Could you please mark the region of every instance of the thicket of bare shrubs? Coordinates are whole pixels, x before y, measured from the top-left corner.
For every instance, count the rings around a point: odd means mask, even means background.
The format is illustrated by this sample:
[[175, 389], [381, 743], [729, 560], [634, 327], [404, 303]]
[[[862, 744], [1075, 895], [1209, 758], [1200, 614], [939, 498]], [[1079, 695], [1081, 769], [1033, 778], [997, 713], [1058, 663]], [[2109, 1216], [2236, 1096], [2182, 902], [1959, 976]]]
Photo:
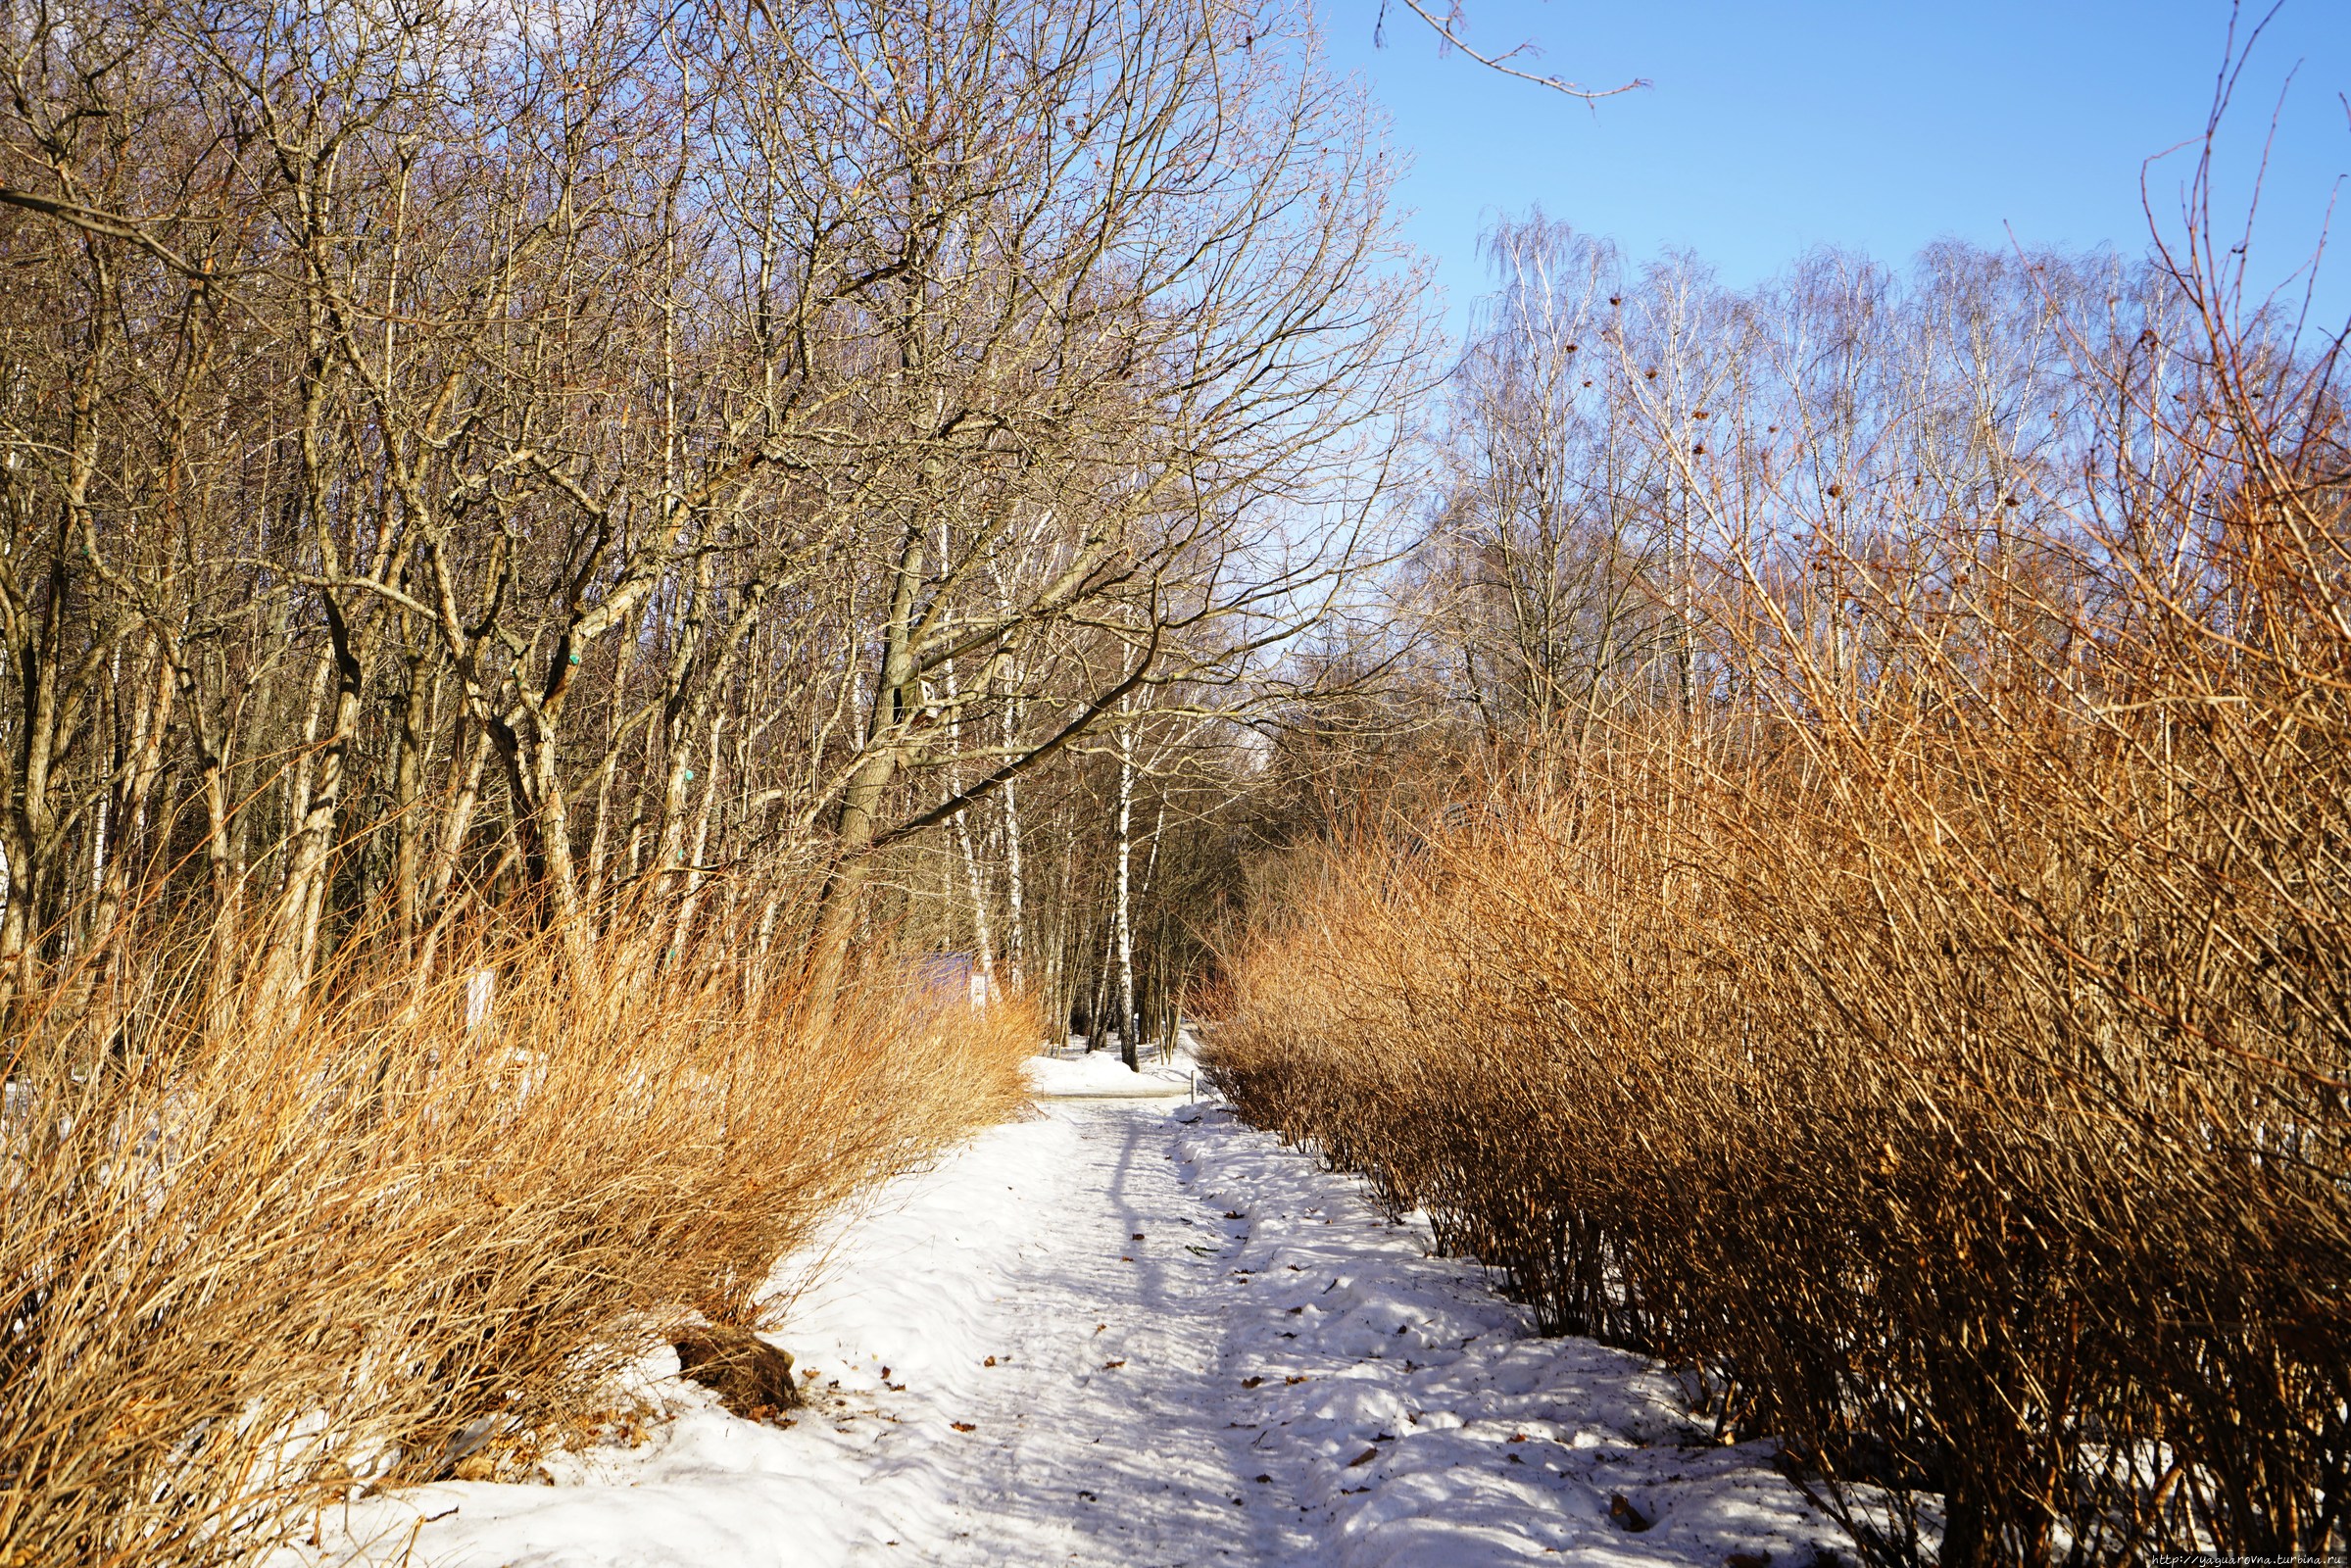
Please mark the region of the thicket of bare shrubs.
[[[2351, 1538], [2351, 542], [2342, 420], [2330, 368], [2235, 318], [2212, 252], [2195, 240], [2152, 275], [2070, 302], [2063, 269], [1972, 319], [1953, 290], [1875, 303], [1867, 331], [1820, 338], [1767, 298], [1711, 372], [1605, 320], [1582, 323], [1583, 373], [1627, 385], [1614, 451], [1649, 476], [1629, 494], [1539, 429], [1524, 442], [1621, 508], [1595, 545], [1594, 503], [1568, 498], [1560, 532], [1603, 588], [1640, 548], [1616, 655], [1563, 635], [1561, 659], [1493, 659], [1557, 707], [1480, 805], [1363, 827], [1245, 946], [1211, 1074], [1247, 1113], [1370, 1176], [1395, 1205], [1427, 1207], [1443, 1244], [1498, 1264], [1551, 1331], [1592, 1333], [1676, 1360], [1726, 1434], [1781, 1437], [1789, 1466], [1880, 1563], [2115, 1563], [2164, 1550], [2339, 1551]], [[1485, 581], [1550, 591], [1592, 625], [1520, 510], [1461, 547]], [[1974, 353], [1980, 399], [1936, 397], [1935, 344]], [[2040, 397], [2000, 359], [2028, 331], [2056, 346]], [[1774, 335], [1820, 356], [1775, 384]], [[1526, 419], [1528, 348], [1499, 407]]]
[[[213, 1028], [186, 1029], [199, 977], [168, 970], [113, 1007], [110, 1053], [43, 1055], [37, 1029], [13, 1063], [0, 1141], [9, 1215], [0, 1250], [0, 1563], [221, 1563], [245, 1560], [361, 1484], [434, 1479], [462, 1460], [514, 1478], [613, 1403], [610, 1374], [689, 1315], [756, 1324], [770, 1267], [828, 1210], [1021, 1103], [1020, 1062], [1039, 1035], [1034, 1010], [1004, 1002], [980, 1013], [877, 976], [841, 1001], [823, 1031], [801, 1028], [797, 968], [751, 959], [747, 933], [721, 933], [683, 953], [652, 940], [607, 944], [584, 972], [528, 931], [485, 932], [448, 981], [419, 990], [413, 971], [339, 965], [297, 1007], [254, 1005]], [[473, 976], [496, 975], [486, 1019]]]

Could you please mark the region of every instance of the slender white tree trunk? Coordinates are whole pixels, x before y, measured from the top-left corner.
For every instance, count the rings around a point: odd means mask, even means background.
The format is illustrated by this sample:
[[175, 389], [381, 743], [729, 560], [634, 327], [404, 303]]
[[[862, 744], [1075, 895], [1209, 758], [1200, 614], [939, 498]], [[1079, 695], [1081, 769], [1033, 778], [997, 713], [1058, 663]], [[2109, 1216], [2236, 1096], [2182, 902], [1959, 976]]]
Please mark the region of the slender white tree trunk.
[[681, 957], [690, 939], [703, 885], [707, 879], [707, 858], [711, 818], [720, 772], [722, 733], [731, 715], [722, 712], [712, 717], [706, 762], [707, 773], [694, 828], [690, 859], [684, 869], [684, 894], [678, 907], [669, 956], [672, 962]]
[[[1002, 790], [1007, 885], [1007, 922], [1005, 951], [1010, 981], [1015, 988], [1025, 988], [1026, 946], [1024, 920], [1025, 889], [1022, 831], [1015, 782], [1008, 781]], [[1007, 712], [1007, 742], [1014, 723]]]
[[[953, 827], [964, 864], [973, 916], [982, 998], [992, 1002], [997, 994], [993, 931], [987, 891], [969, 825], [970, 810], [966, 809], [955, 814]], [[950, 752], [960, 753], [960, 723], [956, 670], [952, 659], [945, 665], [944, 682], [950, 716]], [[952, 766], [947, 770], [946, 799], [953, 800], [963, 789], [960, 767]], [[942, 526], [941, 560], [948, 559], [944, 522]]]
[[1135, 1013], [1130, 874], [1132, 842], [1131, 832], [1134, 775], [1132, 727], [1122, 726], [1117, 734], [1120, 765], [1117, 819], [1115, 926], [1119, 980], [1121, 1058], [1129, 1068], [1140, 1071]]
[[993, 1001], [997, 992], [993, 932], [983, 876], [967, 822], [968, 812], [959, 812], [955, 819], [955, 829], [965, 867], [969, 895], [972, 906], [979, 971], [987, 998]]
[[[1007, 883], [1007, 926], [1005, 934], [1005, 955], [1011, 983], [1017, 989], [1025, 989], [1028, 947], [1025, 929], [1025, 905], [1026, 899], [1023, 834], [1016, 781], [1008, 780], [1002, 790]], [[1012, 693], [1019, 691], [1022, 675], [1017, 660], [1007, 660], [1005, 678], [1006, 699], [1000, 714], [1002, 741], [1008, 755], [1018, 742], [1022, 705]], [[998, 584], [1000, 607], [1008, 614], [1012, 607], [1006, 584], [1000, 578]], [[1048, 995], [1053, 990], [1049, 964]], [[1055, 1030], [1067, 1027], [1065, 1017]]]

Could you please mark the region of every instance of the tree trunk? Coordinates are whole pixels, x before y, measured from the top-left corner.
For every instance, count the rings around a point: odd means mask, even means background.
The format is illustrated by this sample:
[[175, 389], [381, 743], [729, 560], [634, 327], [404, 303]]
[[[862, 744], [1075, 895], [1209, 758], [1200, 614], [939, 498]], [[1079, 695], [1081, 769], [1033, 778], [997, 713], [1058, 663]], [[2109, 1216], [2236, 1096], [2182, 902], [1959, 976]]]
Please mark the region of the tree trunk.
[[[118, 932], [134, 866], [132, 826], [144, 817], [150, 798], [163, 772], [163, 742], [177, 690], [173, 662], [159, 649], [155, 683], [145, 693], [133, 724], [132, 744], [109, 813], [119, 835], [113, 856], [93, 865], [97, 891], [73, 1005], [75, 1011], [86, 1005]], [[102, 818], [94, 843], [94, 858], [105, 856], [106, 819]]]
[[[279, 1004], [290, 1003], [307, 983], [313, 968], [329, 858], [336, 844], [348, 775], [349, 753], [362, 710], [366, 651], [356, 648], [339, 605], [330, 595], [325, 599], [331, 653], [320, 673], [333, 676], [333, 710], [327, 738], [316, 757], [316, 791], [304, 780], [305, 803], [290, 845], [278, 909], [278, 922], [265, 966], [266, 1001]], [[314, 756], [306, 750], [305, 768]]]
[[873, 844], [885, 793], [897, 775], [911, 690], [918, 680], [911, 643], [913, 606], [922, 573], [925, 550], [922, 527], [907, 527], [898, 561], [884, 653], [866, 731], [865, 752], [843, 790], [833, 866], [821, 892], [807, 963], [808, 991], [805, 1000], [814, 1025], [829, 1021], [843, 973], [848, 944], [855, 927], [858, 900], [869, 874], [867, 855]]
[[407, 660], [408, 687], [403, 706], [394, 782], [395, 836], [394, 898], [401, 949], [414, 960], [419, 929], [420, 903], [419, 872], [419, 782], [422, 766], [424, 709], [421, 654], [412, 650]]
[[691, 853], [684, 870], [684, 889], [677, 907], [670, 952], [673, 958], [683, 953], [689, 940], [702, 886], [707, 878], [705, 866], [718, 776], [722, 734], [729, 716], [722, 712], [711, 719], [706, 763], [707, 774], [696, 818]]
[[[1004, 949], [1010, 982], [1015, 990], [1025, 990], [1027, 948], [1025, 936], [1025, 882], [1021, 818], [1016, 795], [1017, 781], [1010, 781], [1002, 790], [1004, 828], [1007, 886], [1007, 914]], [[1005, 723], [1007, 745], [1015, 730], [1014, 705], [1007, 702]]]
[[877, 752], [860, 763], [844, 790], [834, 862], [819, 895], [817, 911], [809, 942], [805, 1004], [814, 1026], [829, 1021], [843, 976], [848, 946], [855, 927], [858, 902], [870, 871], [865, 853], [872, 842], [882, 795], [896, 772], [895, 751]]
[[972, 910], [978, 964], [985, 998], [992, 1001], [998, 990], [992, 925], [985, 884], [965, 811], [955, 818], [954, 826], [963, 864]]
[[1117, 745], [1120, 763], [1116, 838], [1116, 885], [1114, 917], [1118, 973], [1119, 1022], [1122, 1061], [1130, 1070], [1140, 1070], [1136, 1021], [1130, 872], [1132, 844], [1131, 834], [1134, 776], [1132, 726], [1121, 726]]

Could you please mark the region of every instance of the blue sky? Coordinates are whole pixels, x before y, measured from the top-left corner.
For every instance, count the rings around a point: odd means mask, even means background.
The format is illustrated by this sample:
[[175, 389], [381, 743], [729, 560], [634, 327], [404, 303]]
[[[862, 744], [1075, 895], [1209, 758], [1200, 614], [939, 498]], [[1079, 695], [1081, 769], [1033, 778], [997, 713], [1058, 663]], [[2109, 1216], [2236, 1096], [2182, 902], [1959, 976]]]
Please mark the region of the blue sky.
[[[2202, 130], [2230, 17], [2225, 0], [1466, 0], [1469, 41], [1488, 53], [1533, 38], [1543, 48], [1534, 68], [1596, 87], [1643, 76], [1654, 85], [1587, 108], [1451, 54], [1399, 1], [1389, 6], [1383, 49], [1372, 45], [1378, 0], [1346, 0], [1321, 12], [1333, 62], [1362, 74], [1393, 121], [1393, 148], [1412, 165], [1401, 184], [1409, 239], [1436, 258], [1453, 330], [1484, 284], [1476, 237], [1493, 215], [1534, 205], [1643, 257], [1669, 246], [1690, 248], [1736, 285], [1761, 280], [1811, 246], [1835, 245], [1900, 262], [1939, 235], [1987, 245], [2146, 248], [2139, 183], [2143, 160]], [[2351, 0], [2288, 0], [2255, 49], [2230, 120], [2223, 214], [2236, 223], [2279, 92], [2292, 73], [2252, 256], [2275, 279], [2309, 254], [2338, 177], [2351, 173], [2351, 127], [2340, 96], [2351, 91]], [[2337, 213], [2338, 252], [2322, 270], [2321, 295], [2334, 330], [2351, 308], [2351, 183]], [[2155, 167], [2148, 189], [2174, 226], [2192, 149]]]

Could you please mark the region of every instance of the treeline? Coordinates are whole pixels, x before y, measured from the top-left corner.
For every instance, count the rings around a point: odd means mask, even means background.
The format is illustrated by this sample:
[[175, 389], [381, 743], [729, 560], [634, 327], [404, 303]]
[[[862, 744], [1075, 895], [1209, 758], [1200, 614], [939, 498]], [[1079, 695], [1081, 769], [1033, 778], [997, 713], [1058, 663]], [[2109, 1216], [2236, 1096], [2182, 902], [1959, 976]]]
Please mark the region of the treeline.
[[0, 23], [0, 628], [12, 673], [0, 697], [10, 760], [0, 960], [15, 1006], [73, 1010], [123, 976], [131, 917], [214, 931], [207, 1007], [253, 984], [289, 994], [358, 930], [378, 930], [429, 972], [450, 930], [490, 905], [533, 914], [577, 959], [626, 907], [670, 922], [681, 945], [704, 920], [805, 954], [823, 988], [871, 925], [861, 889], [952, 840], [997, 918], [990, 944], [1016, 978], [1092, 995], [1116, 851], [1063, 873], [1065, 843], [1110, 844], [1116, 816], [1047, 765], [1149, 710], [1207, 711], [1351, 562], [1347, 514], [1394, 440], [1387, 418], [1423, 354], [1412, 277], [1392, 255], [1369, 122], [1354, 89], [1322, 74], [1304, 21], [1278, 7], [1067, 4], [811, 7], [125, 5], [13, 8]]
[[1679, 262], [1634, 271], [1602, 246], [1538, 220], [1494, 235], [1499, 290], [1460, 367], [1445, 498], [1407, 583], [1418, 616], [1345, 656], [1388, 682], [1319, 727], [1355, 807], [1292, 860], [1239, 954], [1212, 1074], [1246, 1112], [1367, 1174], [1397, 1208], [1426, 1207], [1442, 1242], [1496, 1264], [1552, 1331], [1591, 1333], [1671, 1358], [1727, 1436], [1779, 1438], [1789, 1474], [1841, 1521], [1873, 1564], [2113, 1563], [2173, 1551], [2324, 1552], [2351, 1539], [2351, 1087], [2349, 710], [2351, 468], [2333, 341], [2298, 342], [2199, 222], [2146, 265], [1935, 248], [1906, 275], [1831, 255], [1743, 293]]

